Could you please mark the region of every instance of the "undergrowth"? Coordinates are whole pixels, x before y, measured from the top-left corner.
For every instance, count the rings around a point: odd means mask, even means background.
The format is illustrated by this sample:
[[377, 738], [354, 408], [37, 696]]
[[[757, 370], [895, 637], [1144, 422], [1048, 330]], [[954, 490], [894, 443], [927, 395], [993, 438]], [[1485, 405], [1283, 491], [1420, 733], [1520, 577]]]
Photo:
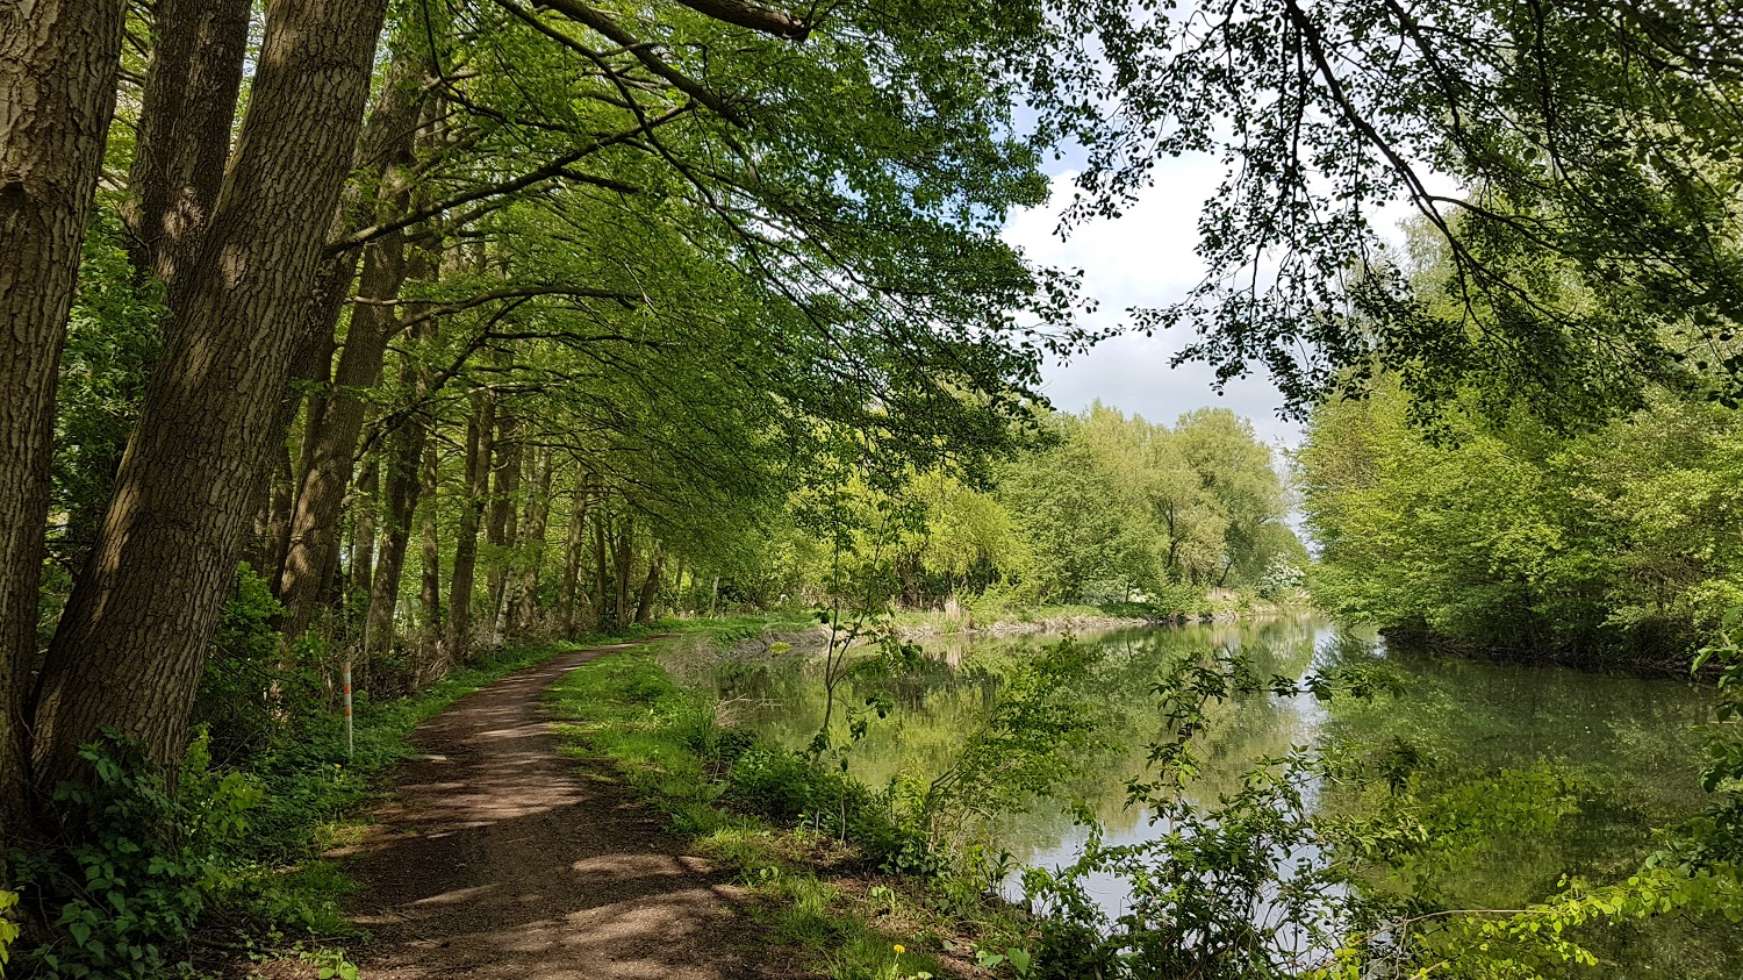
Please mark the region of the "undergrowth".
[[355, 707], [354, 752], [348, 760], [342, 718], [312, 702], [300, 702], [295, 717], [279, 720], [280, 734], [215, 760], [213, 735], [203, 726], [172, 786], [146, 759], [136, 743], [110, 735], [83, 750], [93, 777], [87, 784], [63, 786], [55, 795], [52, 831], [9, 857], [25, 933], [0, 932], [0, 974], [10, 977], [196, 977], [238, 959], [290, 955], [311, 961], [322, 976], [344, 978], [356, 975], [334, 944], [355, 935], [340, 906], [354, 886], [337, 864], [321, 857], [375, 793], [384, 772], [411, 753], [409, 736], [416, 726], [472, 690], [580, 645], [580, 641], [512, 649], [459, 669], [414, 695], [374, 703], [361, 691]]

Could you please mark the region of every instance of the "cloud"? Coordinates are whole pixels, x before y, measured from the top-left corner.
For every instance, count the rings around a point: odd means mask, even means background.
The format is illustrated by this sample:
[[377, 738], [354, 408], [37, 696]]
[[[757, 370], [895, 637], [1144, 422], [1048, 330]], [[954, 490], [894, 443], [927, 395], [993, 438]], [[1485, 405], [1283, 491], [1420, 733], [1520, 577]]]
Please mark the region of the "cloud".
[[[1204, 265], [1194, 253], [1202, 204], [1215, 190], [1223, 170], [1214, 157], [1196, 156], [1164, 161], [1158, 165], [1152, 182], [1120, 217], [1076, 225], [1063, 241], [1056, 233], [1060, 212], [1073, 200], [1075, 171], [1064, 171], [1053, 176], [1050, 203], [1014, 214], [1006, 224], [1003, 237], [1037, 263], [1084, 270], [1084, 293], [1099, 305], [1081, 318], [1084, 326], [1099, 328], [1129, 323], [1129, 308], [1159, 306], [1178, 300], [1203, 277]], [[1097, 400], [1156, 421], [1172, 423], [1181, 413], [1204, 406], [1227, 407], [1250, 419], [1261, 438], [1272, 444], [1299, 445], [1301, 427], [1276, 417], [1283, 398], [1262, 373], [1230, 383], [1220, 396], [1213, 390], [1214, 372], [1199, 362], [1170, 367], [1170, 359], [1190, 340], [1185, 328], [1147, 338], [1137, 334], [1118, 336], [1068, 363], [1049, 362], [1044, 371], [1044, 390], [1061, 410], [1078, 411]]]

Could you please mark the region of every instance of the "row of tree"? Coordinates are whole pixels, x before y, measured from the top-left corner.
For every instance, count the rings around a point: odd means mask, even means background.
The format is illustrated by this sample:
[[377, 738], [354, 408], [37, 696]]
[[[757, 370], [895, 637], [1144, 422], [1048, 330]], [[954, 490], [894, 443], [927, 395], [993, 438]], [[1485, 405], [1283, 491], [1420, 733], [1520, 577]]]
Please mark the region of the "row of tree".
[[1008, 209], [1042, 201], [1037, 136], [1013, 127], [1013, 91], [1054, 51], [1080, 42], [996, 2], [892, 12], [880, 4], [848, 4], [802, 15], [733, 0], [632, 3], [340, 0], [49, 0], [0, 10], [0, 359], [0, 827], [54, 832], [52, 788], [87, 771], [79, 749], [105, 730], [138, 741], [156, 764], [174, 765], [188, 741], [191, 711], [243, 565], [267, 591], [286, 669], [356, 649], [415, 685], [514, 635], [647, 619], [663, 587], [703, 595], [698, 569], [744, 562], [747, 536], [793, 493], [838, 471], [823, 459], [863, 460], [873, 482], [959, 460], [969, 469], [1012, 442], [1044, 352], [1076, 348], [1070, 276], [1029, 266], [996, 234]]
[[[855, 587], [855, 600], [916, 609], [977, 602], [991, 615], [1046, 603], [1152, 603], [1161, 611], [1195, 611], [1210, 588], [1261, 587], [1279, 566], [1299, 570], [1307, 564], [1306, 550], [1286, 522], [1290, 499], [1270, 448], [1257, 438], [1250, 423], [1226, 409], [1201, 409], [1182, 415], [1173, 428], [1098, 404], [1080, 413], [1047, 413], [1021, 447], [990, 467], [984, 481], [969, 481], [942, 468], [915, 472], [882, 487], [855, 476], [827, 494], [802, 493], [744, 546], [749, 561], [705, 564], [724, 601], [766, 607], [797, 603], [828, 603], [847, 579], [870, 579]], [[848, 529], [843, 541], [813, 532], [820, 511], [826, 526]], [[843, 564], [863, 567], [844, 576]]]

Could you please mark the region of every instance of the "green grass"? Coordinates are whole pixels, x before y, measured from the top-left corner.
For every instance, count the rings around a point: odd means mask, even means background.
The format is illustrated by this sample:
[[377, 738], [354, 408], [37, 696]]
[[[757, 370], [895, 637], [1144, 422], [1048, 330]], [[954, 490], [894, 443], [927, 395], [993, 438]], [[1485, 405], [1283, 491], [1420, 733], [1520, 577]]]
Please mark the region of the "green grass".
[[568, 722], [560, 727], [570, 755], [607, 760], [640, 796], [667, 814], [674, 828], [690, 837], [699, 852], [737, 871], [763, 898], [761, 917], [775, 939], [805, 950], [814, 966], [844, 980], [911, 977], [923, 972], [940, 975], [940, 966], [931, 952], [941, 948], [938, 923], [920, 907], [904, 902], [902, 914], [873, 908], [863, 881], [829, 873], [841, 856], [832, 841], [798, 829], [785, 828], [719, 805], [724, 786], [709, 747], [721, 737], [712, 702], [676, 683], [659, 665], [653, 650], [643, 647], [595, 660], [570, 673], [553, 688], [551, 696]]

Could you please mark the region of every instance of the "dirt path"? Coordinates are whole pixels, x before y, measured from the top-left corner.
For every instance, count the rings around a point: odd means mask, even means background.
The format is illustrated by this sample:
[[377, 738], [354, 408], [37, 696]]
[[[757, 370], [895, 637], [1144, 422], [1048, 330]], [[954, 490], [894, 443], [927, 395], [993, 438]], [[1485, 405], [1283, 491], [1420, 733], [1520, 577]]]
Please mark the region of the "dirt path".
[[603, 768], [561, 757], [542, 692], [570, 669], [625, 645], [568, 652], [465, 697], [414, 733], [420, 756], [400, 767], [394, 797], [377, 811], [369, 837], [350, 851], [350, 869], [363, 887], [354, 904], [373, 939], [359, 954], [364, 978], [464, 977], [539, 980], [666, 978], [704, 980], [769, 976], [758, 964], [756, 927], [742, 915], [747, 896], [701, 859], [683, 855], [681, 843], [663, 831], [661, 818], [637, 805]]

